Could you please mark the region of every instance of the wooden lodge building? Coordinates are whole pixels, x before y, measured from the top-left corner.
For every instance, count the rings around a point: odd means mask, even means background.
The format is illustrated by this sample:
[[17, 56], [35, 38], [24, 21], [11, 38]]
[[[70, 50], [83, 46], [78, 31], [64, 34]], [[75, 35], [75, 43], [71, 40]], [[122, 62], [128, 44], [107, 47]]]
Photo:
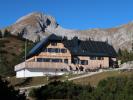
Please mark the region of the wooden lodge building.
[[31, 50], [27, 56], [27, 57], [26, 61], [19, 64], [15, 66], [16, 76], [17, 78], [26, 77], [32, 77], [50, 75], [61, 75], [65, 73], [72, 72], [85, 72], [96, 69], [102, 68], [106, 68], [113, 67], [116, 61], [116, 53], [113, 47], [106, 42], [95, 41], [89, 40], [85, 40], [87, 41], [80, 40], [76, 37], [75, 37], [71, 40], [69, 40], [65, 37], [56, 36], [55, 34], [51, 34], [46, 38], [42, 40]]

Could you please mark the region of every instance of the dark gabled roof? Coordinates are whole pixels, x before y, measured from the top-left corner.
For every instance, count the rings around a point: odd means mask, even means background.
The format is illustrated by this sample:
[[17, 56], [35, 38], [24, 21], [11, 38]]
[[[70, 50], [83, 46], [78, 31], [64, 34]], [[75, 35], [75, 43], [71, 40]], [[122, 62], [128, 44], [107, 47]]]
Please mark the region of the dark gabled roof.
[[29, 58], [41, 52], [44, 47], [46, 46], [49, 41], [61, 41], [62, 39], [63, 38], [54, 34], [52, 34], [47, 37], [43, 39], [38, 43], [34, 46], [28, 54], [26, 58]]
[[54, 34], [49, 35], [47, 38], [42, 39], [32, 50], [31, 50], [27, 56], [27, 58], [29, 58], [41, 52], [46, 46], [49, 42], [54, 41], [59, 42], [59, 41], [64, 43], [64, 46], [69, 49], [72, 55], [79, 56], [77, 55], [82, 56], [102, 56], [115, 57], [117, 56], [115, 51], [113, 47], [107, 43], [105, 42], [96, 41], [86, 40], [87, 41], [80, 40], [76, 37], [75, 37], [71, 40], [64, 39], [61, 37]]
[[85, 41], [77, 40], [77, 42], [76, 44], [74, 40], [67, 40], [69, 41], [64, 41], [65, 47], [66, 47], [70, 50], [73, 55], [84, 56], [105, 56], [112, 57], [116, 57], [117, 55], [113, 47], [107, 43], [106, 42], [96, 41], [87, 40]]

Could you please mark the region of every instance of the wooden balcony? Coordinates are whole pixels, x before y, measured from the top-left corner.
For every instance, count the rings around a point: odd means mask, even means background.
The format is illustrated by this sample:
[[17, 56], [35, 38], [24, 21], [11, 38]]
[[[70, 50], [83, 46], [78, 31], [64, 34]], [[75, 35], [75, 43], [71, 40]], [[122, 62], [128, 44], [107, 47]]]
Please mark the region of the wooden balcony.
[[31, 68], [38, 69], [67, 69], [68, 70], [69, 69], [69, 65], [64, 63], [59, 62], [61, 63], [57, 62], [59, 63], [49, 62], [24, 62], [22, 63], [21, 63], [15, 66], [15, 71], [20, 70], [26, 68], [28, 68], [33, 69]]

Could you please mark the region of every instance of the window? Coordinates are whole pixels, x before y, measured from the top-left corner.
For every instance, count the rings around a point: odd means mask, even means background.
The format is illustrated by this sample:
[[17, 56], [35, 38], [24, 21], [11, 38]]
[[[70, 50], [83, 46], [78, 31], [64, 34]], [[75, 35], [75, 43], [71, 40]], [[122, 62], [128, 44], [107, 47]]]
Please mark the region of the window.
[[51, 52], [55, 52], [55, 48], [51, 48]]
[[48, 52], [55, 52], [55, 49], [53, 48], [48, 48]]
[[64, 63], [68, 64], [68, 59], [64, 59]]
[[57, 46], [57, 43], [56, 42], [52, 42], [51, 45], [53, 46]]
[[47, 49], [43, 51], [47, 52], [45, 51], [52, 53], [60, 53], [61, 52], [62, 53], [66, 53], [67, 51], [67, 49], [63, 49], [55, 48], [47, 48]]
[[49, 58], [43, 58], [43, 62], [51, 62], [51, 59]]
[[67, 49], [61, 49], [61, 53], [66, 53], [67, 51]]
[[51, 59], [52, 62], [62, 62], [62, 59]]
[[88, 65], [88, 60], [80, 60], [80, 64], [83, 65]]
[[62, 59], [59, 59], [59, 62], [62, 62]]
[[62, 59], [54, 58], [56, 59], [50, 58], [37, 58], [37, 62], [62, 62]]
[[41, 58], [37, 58], [37, 62], [43, 62], [43, 59]]
[[51, 49], [53, 48], [48, 48], [48, 52], [49, 52], [53, 51]]
[[58, 48], [48, 48], [48, 50], [47, 51], [51, 53], [60, 53], [60, 49]]
[[90, 60], [96, 60], [96, 57], [92, 56], [91, 58], [90, 56]]
[[55, 53], [60, 53], [60, 49], [59, 48], [55, 48]]

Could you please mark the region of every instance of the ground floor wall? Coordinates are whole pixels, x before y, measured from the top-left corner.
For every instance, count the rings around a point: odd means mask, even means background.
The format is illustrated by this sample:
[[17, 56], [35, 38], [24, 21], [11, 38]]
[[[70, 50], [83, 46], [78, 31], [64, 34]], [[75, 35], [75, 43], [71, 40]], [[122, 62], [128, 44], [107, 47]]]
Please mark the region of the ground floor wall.
[[79, 66], [82, 66], [86, 69], [90, 69], [103, 68], [108, 68], [109, 66], [109, 57], [102, 57], [102, 59], [97, 59], [97, 56], [95, 60], [90, 59], [90, 57], [82, 56], [78, 56], [79, 60], [87, 60], [88, 62], [88, 64], [87, 65], [83, 65], [79, 64]]
[[20, 78], [29, 77], [35, 77], [40, 76], [53, 75], [62, 75], [66, 73], [65, 71], [59, 71], [55, 69], [21, 69], [23, 70], [18, 70], [16, 73], [16, 78]]

